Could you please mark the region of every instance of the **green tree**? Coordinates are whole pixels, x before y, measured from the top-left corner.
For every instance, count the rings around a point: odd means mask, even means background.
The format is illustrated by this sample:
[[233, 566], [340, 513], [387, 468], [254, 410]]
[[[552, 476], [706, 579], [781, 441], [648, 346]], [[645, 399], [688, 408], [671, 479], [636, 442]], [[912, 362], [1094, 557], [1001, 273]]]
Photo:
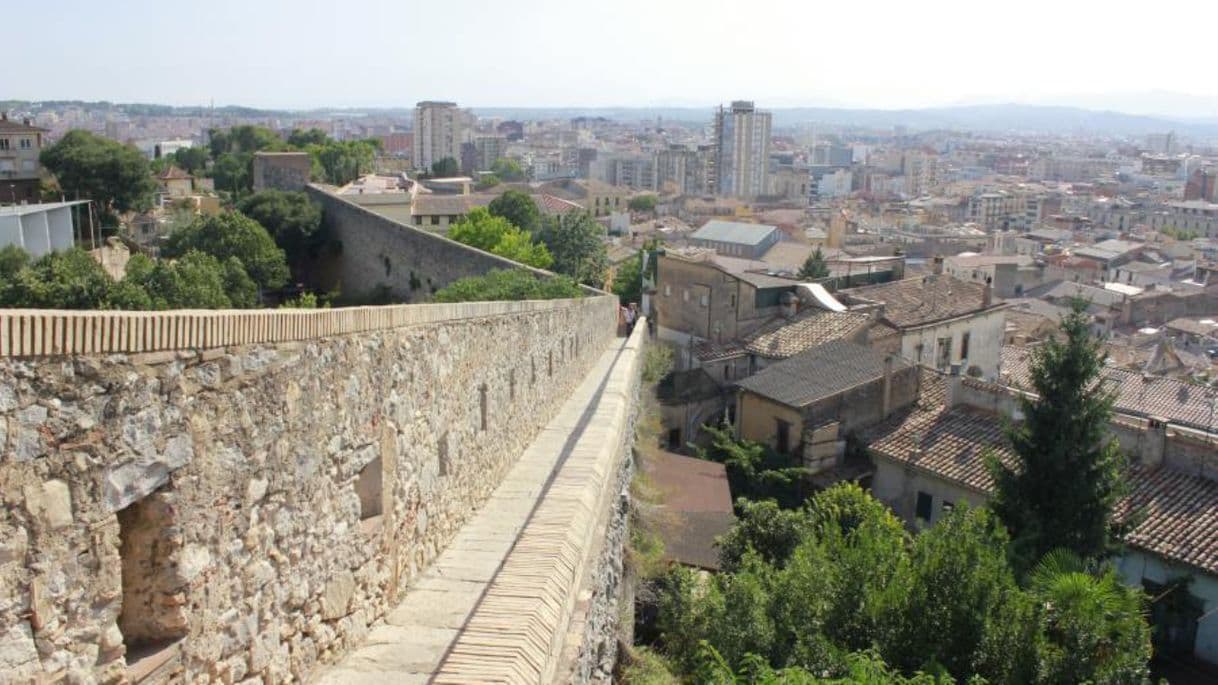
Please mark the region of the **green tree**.
[[292, 147], [302, 149], [312, 145], [323, 145], [329, 142], [330, 138], [323, 130], [316, 128], [308, 129], [294, 129], [287, 139], [287, 144]]
[[1151, 656], [1150, 628], [1144, 617], [1145, 597], [1139, 590], [1123, 585], [1112, 568], [1107, 568], [1096, 574], [1087, 572], [1084, 562], [1068, 550], [1055, 550], [1044, 557], [1029, 575], [1029, 589], [1041, 611], [1040, 621], [1043, 637], [1038, 644], [1039, 681], [1045, 683], [1105, 683], [1137, 685], [1148, 681], [1147, 664]]
[[713, 438], [709, 447], [697, 448], [697, 457], [725, 464], [732, 494], [737, 497], [743, 497], [756, 500], [773, 499], [782, 507], [791, 508], [799, 506], [803, 501], [800, 483], [805, 469], [791, 466], [791, 457], [781, 454], [763, 444], [748, 440], [737, 440], [731, 427], [726, 425], [717, 427], [708, 424], [702, 427]]
[[246, 272], [261, 289], [276, 289], [286, 284], [289, 272], [284, 251], [277, 246], [267, 230], [252, 219], [238, 212], [226, 212], [216, 216], [200, 217], [170, 235], [163, 254], [169, 257], [180, 257], [193, 250], [208, 254], [224, 262], [234, 256], [244, 265]]
[[608, 261], [603, 229], [590, 214], [583, 212], [573, 212], [564, 215], [544, 217], [538, 237], [548, 248], [554, 259], [553, 270], [571, 277], [581, 283], [596, 288], [603, 286], [608, 268]]
[[204, 171], [209, 157], [209, 153], [208, 149], [201, 147], [187, 147], [178, 149], [170, 156], [174, 164], [181, 168], [188, 173], [196, 175]]
[[331, 242], [330, 236], [323, 228], [321, 206], [315, 203], [303, 192], [264, 190], [241, 199], [237, 206], [241, 212], [255, 221], [268, 231], [278, 246], [283, 250], [296, 278], [302, 280], [309, 262], [319, 257]]
[[212, 158], [217, 160], [226, 153], [246, 153], [250, 154], [260, 151], [277, 151], [286, 149], [286, 143], [277, 133], [269, 128], [251, 125], [243, 125], [225, 129], [209, 129], [210, 149]]
[[821, 248], [818, 246], [812, 254], [806, 259], [797, 276], [802, 280], [808, 281], [815, 280], [829, 276], [830, 272]]
[[499, 158], [493, 162], [491, 170], [494, 175], [506, 182], [520, 182], [526, 180], [526, 174], [520, 165], [514, 160], [503, 158]]
[[971, 509], [961, 503], [952, 513], [915, 538], [907, 563], [886, 586], [880, 599], [888, 624], [880, 641], [885, 661], [905, 672], [940, 665], [959, 680], [978, 673], [993, 683], [1029, 683], [1036, 627], [1031, 601], [1020, 591], [1006, 556], [1008, 537], [987, 509]]
[[745, 498], [737, 498], [736, 503], [737, 520], [729, 532], [717, 541], [722, 566], [724, 570], [731, 571], [736, 570], [747, 553], [754, 553], [769, 564], [782, 567], [798, 547], [811, 535], [811, 524], [806, 512], [801, 509], [783, 509], [772, 500], [753, 501]]
[[534, 235], [541, 227], [541, 216], [537, 204], [528, 194], [517, 190], [508, 190], [492, 201], [487, 208], [491, 214], [504, 218], [515, 226]]
[[460, 167], [458, 161], [451, 157], [446, 157], [433, 163], [431, 169], [431, 176], [438, 178], [446, 178], [458, 176], [460, 173]]
[[565, 277], [541, 277], [525, 269], [510, 269], [506, 270], [493, 270], [482, 276], [461, 278], [435, 293], [436, 302], [495, 301], [530, 300], [578, 298], [584, 294], [577, 284]]
[[612, 292], [618, 296], [620, 303], [624, 305], [633, 302], [641, 302], [642, 286], [642, 265], [643, 253], [641, 252], [627, 260], [619, 266], [614, 274], [612, 284]]
[[35, 261], [18, 266], [21, 260], [10, 252], [4, 255], [3, 269], [10, 270], [17, 266], [14, 274], [0, 283], [0, 306], [18, 308], [77, 309], [107, 308], [110, 294], [114, 282], [91, 255], [83, 249], [73, 248], [64, 251], [48, 253]]
[[1084, 303], [1076, 302], [1061, 324], [1065, 340], [1054, 337], [1033, 351], [1031, 374], [1035, 397], [1020, 399], [1024, 420], [1006, 430], [1015, 455], [1015, 463], [1007, 464], [991, 458], [990, 467], [996, 486], [991, 506], [1011, 533], [1023, 565], [1030, 565], [1050, 551], [1061, 547], [1087, 559], [1101, 558], [1116, 548], [1119, 531], [1114, 518], [1114, 506], [1126, 490], [1121, 453], [1108, 428], [1115, 397], [1099, 385], [1105, 357], [1101, 342], [1090, 334]]
[[223, 153], [214, 163], [212, 170], [216, 189], [226, 191], [237, 197], [252, 190], [253, 179], [252, 174], [252, 153]]
[[62, 190], [70, 197], [80, 196], [97, 202], [107, 224], [117, 223], [114, 213], [150, 208], [155, 184], [150, 174], [148, 162], [138, 149], [78, 129], [70, 131], [55, 144], [43, 150], [40, 158], [43, 165], [54, 174]]
[[327, 183], [342, 186], [373, 170], [377, 146], [370, 140], [353, 140], [351, 141], [330, 141], [320, 145], [312, 145], [307, 148], [322, 171], [322, 179]]
[[633, 211], [642, 212], [653, 211], [657, 204], [657, 197], [653, 194], [644, 194], [632, 197], [628, 203], [628, 208]]
[[502, 217], [492, 215], [486, 208], [477, 207], [471, 210], [469, 214], [450, 228], [447, 235], [451, 239], [536, 268], [547, 268], [553, 263], [553, 258], [544, 244], [534, 242], [529, 234], [514, 226]]
[[0, 285], [12, 281], [21, 269], [29, 265], [30, 261], [30, 254], [23, 249], [14, 245], [8, 245], [0, 249]]
[[488, 173], [480, 176], [475, 186], [478, 191], [486, 191], [497, 186], [501, 183], [501, 179], [493, 173]]

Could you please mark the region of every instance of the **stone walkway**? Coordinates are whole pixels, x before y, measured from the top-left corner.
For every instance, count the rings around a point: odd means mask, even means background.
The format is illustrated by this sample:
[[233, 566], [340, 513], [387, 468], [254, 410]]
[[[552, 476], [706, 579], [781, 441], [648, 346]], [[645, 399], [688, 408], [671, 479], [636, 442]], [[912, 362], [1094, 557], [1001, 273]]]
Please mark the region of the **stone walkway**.
[[619, 339], [605, 352], [553, 420], [539, 434], [484, 505], [407, 592], [404, 600], [373, 628], [361, 646], [313, 680], [322, 685], [368, 685], [376, 683], [539, 683], [552, 679], [585, 563], [592, 531], [605, 498], [633, 398], [632, 383], [638, 372], [638, 335], [629, 342]]

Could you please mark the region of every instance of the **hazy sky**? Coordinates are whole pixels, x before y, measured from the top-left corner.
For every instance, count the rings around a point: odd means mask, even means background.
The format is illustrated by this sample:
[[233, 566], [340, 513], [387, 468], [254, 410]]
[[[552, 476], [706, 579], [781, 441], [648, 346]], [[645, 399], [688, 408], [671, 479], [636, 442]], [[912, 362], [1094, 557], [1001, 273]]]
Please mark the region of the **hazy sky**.
[[1060, 96], [1162, 90], [1218, 98], [1218, 80], [1205, 33], [1218, 23], [1218, 1], [1170, 0], [1130, 4], [1088, 0], [597, 0], [291, 0], [206, 0], [193, 2], [65, 0], [50, 3], [5, 1], [4, 24], [27, 29], [6, 32], [8, 63], [0, 98], [100, 100], [295, 108], [321, 106], [409, 106], [419, 99], [450, 99], [464, 106], [520, 106], [679, 105], [704, 106], [737, 98], [755, 99], [760, 106], [825, 105], [912, 107], [982, 101], [1044, 102]]

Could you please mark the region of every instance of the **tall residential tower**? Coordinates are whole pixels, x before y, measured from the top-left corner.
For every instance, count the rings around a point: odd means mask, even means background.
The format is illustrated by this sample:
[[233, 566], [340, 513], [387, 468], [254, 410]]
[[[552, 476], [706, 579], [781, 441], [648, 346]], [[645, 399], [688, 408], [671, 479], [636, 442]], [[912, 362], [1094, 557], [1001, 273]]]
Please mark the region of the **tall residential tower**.
[[461, 159], [461, 147], [467, 135], [467, 114], [458, 108], [457, 104], [452, 102], [425, 101], [417, 103], [414, 116], [413, 165], [416, 169], [430, 170], [433, 164], [445, 158], [450, 158], [459, 163]]
[[714, 187], [719, 195], [750, 199], [767, 192], [771, 125], [771, 113], [756, 111], [752, 101], [732, 101], [730, 110], [726, 110], [721, 106], [716, 113], [715, 126], [715, 142]]

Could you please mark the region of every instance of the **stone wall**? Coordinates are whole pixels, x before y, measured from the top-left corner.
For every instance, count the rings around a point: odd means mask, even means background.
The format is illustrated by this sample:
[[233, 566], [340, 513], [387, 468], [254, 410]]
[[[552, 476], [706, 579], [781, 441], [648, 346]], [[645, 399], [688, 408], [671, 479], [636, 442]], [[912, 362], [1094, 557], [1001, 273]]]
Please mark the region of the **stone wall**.
[[[614, 299], [605, 297], [539, 304], [487, 303], [459, 310], [472, 316], [323, 337], [192, 350], [0, 359], [0, 498], [0, 671], [11, 681], [118, 682], [134, 649], [173, 655], [161, 668], [182, 682], [271, 683], [299, 681], [358, 642], [485, 497], [614, 336]], [[368, 471], [379, 468], [380, 514], [369, 500], [379, 487]]]
[[[492, 269], [527, 268], [517, 263], [382, 216], [312, 184], [305, 190], [323, 206], [325, 225], [341, 243], [341, 254], [323, 269], [319, 287], [326, 289], [338, 287], [345, 296], [360, 297], [381, 290], [402, 301], [421, 301], [451, 282], [464, 277], [481, 275]], [[548, 275], [547, 271], [533, 270], [540, 275]]]

